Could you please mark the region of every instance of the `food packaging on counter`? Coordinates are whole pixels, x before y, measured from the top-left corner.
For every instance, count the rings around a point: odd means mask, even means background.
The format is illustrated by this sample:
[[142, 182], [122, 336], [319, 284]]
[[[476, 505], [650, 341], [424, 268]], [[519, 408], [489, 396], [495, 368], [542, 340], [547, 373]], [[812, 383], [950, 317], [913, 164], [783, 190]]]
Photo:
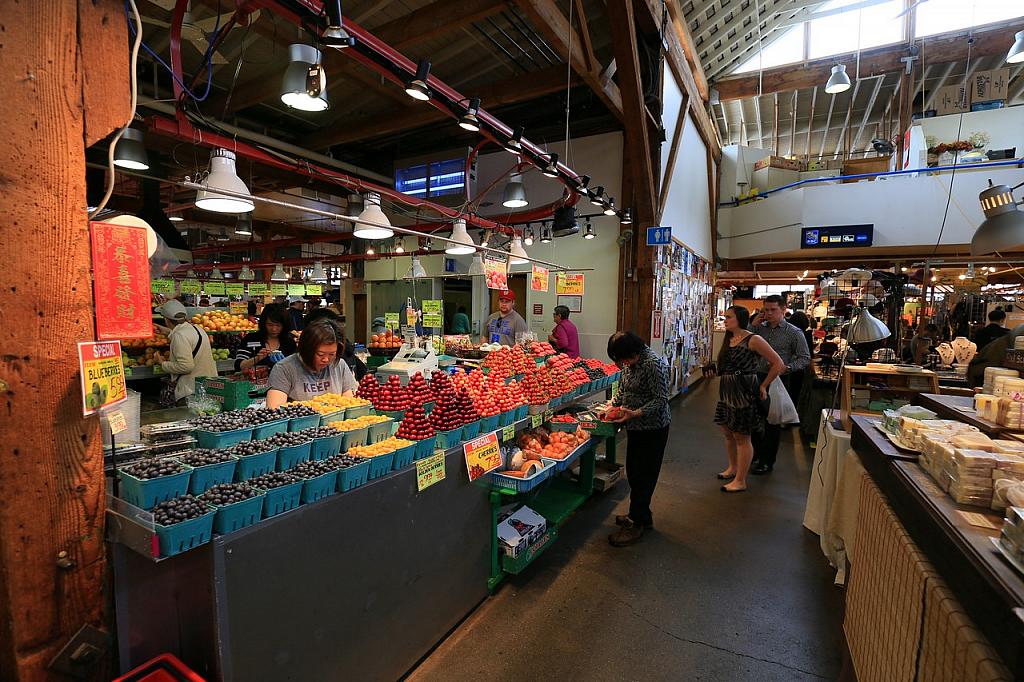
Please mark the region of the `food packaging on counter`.
[[538, 540], [544, 533], [547, 527], [545, 519], [529, 507], [523, 506], [501, 521], [497, 527], [497, 535], [506, 555], [512, 558], [518, 557], [521, 552]]

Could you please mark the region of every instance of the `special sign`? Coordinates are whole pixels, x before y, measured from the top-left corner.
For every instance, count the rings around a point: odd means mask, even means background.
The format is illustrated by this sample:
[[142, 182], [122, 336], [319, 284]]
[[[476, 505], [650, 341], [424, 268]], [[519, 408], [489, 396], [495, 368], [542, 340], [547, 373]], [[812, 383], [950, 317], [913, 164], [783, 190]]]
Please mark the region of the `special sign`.
[[585, 277], [584, 273], [558, 273], [556, 277], [556, 294], [561, 295], [576, 295], [580, 296], [584, 295], [585, 283]]
[[500, 467], [503, 462], [496, 432], [491, 432], [464, 444], [464, 454], [470, 481], [475, 480]]
[[150, 302], [150, 275], [146, 228], [93, 221], [90, 226], [96, 319], [96, 335], [98, 339], [130, 339], [151, 337], [153, 332]]
[[535, 291], [547, 292], [549, 288], [549, 270], [535, 264], [532, 266], [531, 289]]
[[83, 414], [88, 417], [103, 408], [124, 402], [127, 398], [125, 378], [120, 341], [103, 341], [101, 342], [78, 342], [78, 350], [83, 404]]

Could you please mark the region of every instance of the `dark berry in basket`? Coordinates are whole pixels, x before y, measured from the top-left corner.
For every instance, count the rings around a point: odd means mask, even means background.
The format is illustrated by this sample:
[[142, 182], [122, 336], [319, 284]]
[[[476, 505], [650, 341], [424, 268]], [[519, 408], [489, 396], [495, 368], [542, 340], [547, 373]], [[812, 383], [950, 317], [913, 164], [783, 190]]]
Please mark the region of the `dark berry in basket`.
[[306, 417], [320, 414], [308, 406], [295, 404], [287, 404], [278, 408], [285, 417], [292, 418]]
[[283, 486], [297, 482], [299, 479], [289, 474], [282, 472], [271, 472], [251, 479], [247, 482], [253, 487], [266, 490]]
[[252, 424], [249, 417], [246, 413], [252, 410], [234, 410], [210, 416], [201, 416], [189, 421], [196, 429], [215, 432], [225, 432], [250, 427]]
[[333, 465], [327, 460], [309, 461], [300, 464], [287, 471], [290, 473], [301, 478], [308, 479], [314, 478], [335, 471], [337, 467]]
[[126, 473], [138, 479], [147, 480], [180, 473], [186, 470], [184, 466], [175, 460], [167, 459], [153, 459], [151, 460], [143, 460], [122, 469]]
[[198, 467], [222, 463], [231, 460], [231, 453], [225, 449], [216, 450], [210, 449], [196, 449], [179, 456], [178, 460], [183, 463], [193, 467]]
[[200, 500], [209, 504], [219, 506], [223, 506], [240, 502], [253, 497], [258, 494], [247, 481], [240, 483], [230, 483], [215, 485], [199, 496]]
[[241, 457], [264, 453], [274, 450], [277, 447], [264, 440], [259, 440], [255, 441], [248, 441], [236, 444], [225, 451], [235, 456]]
[[210, 511], [208, 507], [191, 495], [185, 495], [180, 497], [165, 501], [156, 505], [152, 512], [155, 523], [164, 526], [171, 525], [202, 516]]
[[275, 434], [258, 442], [263, 442], [271, 447], [267, 449], [278, 447], [288, 447], [301, 445], [312, 441], [312, 438], [304, 432], [290, 432], [286, 433]]
[[325, 438], [337, 436], [340, 433], [335, 429], [328, 426], [320, 426], [316, 427], [312, 427], [298, 432], [307, 436], [311, 439]]
[[357, 465], [366, 462], [366, 459], [352, 456], [345, 454], [339, 454], [322, 460], [323, 462], [328, 464], [334, 469], [342, 469]]

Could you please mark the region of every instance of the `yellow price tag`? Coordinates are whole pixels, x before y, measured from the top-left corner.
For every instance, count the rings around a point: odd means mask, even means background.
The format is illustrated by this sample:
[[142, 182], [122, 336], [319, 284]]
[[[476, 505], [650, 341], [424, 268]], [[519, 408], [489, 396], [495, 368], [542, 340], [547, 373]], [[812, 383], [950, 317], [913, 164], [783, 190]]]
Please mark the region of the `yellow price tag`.
[[445, 479], [446, 474], [445, 467], [445, 460], [444, 451], [438, 451], [433, 455], [416, 462], [417, 484], [418, 491], [422, 491], [428, 487]]
[[470, 481], [475, 480], [500, 467], [502, 463], [501, 451], [496, 432], [490, 432], [466, 443], [463, 446], [466, 465]]

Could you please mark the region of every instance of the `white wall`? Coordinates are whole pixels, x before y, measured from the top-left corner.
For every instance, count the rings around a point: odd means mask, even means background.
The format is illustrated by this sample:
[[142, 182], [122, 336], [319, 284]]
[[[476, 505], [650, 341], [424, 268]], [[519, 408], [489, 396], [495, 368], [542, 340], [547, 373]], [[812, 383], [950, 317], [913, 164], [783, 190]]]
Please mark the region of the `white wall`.
[[1009, 108], [965, 113], [961, 116], [956, 114], [923, 119], [918, 121], [926, 137], [933, 136], [937, 143], [967, 140], [973, 133], [982, 132], [989, 134], [990, 142], [986, 145], [986, 149], [1000, 149], [1016, 147], [1018, 157], [1024, 155], [1024, 105]]
[[723, 148], [720, 187], [721, 201], [729, 201], [734, 199], [751, 188], [751, 178], [754, 166], [756, 162], [771, 155], [769, 150], [738, 145], [728, 145]]

